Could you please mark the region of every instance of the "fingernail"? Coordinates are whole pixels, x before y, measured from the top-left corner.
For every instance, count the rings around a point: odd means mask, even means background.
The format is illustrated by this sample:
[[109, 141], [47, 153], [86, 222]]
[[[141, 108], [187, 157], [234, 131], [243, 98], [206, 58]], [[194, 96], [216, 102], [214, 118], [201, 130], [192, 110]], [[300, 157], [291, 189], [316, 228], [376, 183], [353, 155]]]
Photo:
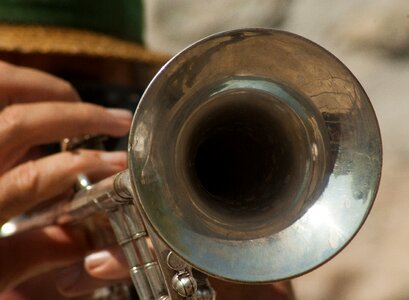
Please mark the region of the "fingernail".
[[133, 115], [131, 111], [124, 109], [111, 108], [106, 110], [116, 118], [123, 120], [129, 121], [129, 123], [132, 119]]
[[59, 289], [64, 290], [68, 290], [74, 286], [80, 280], [83, 269], [80, 265], [75, 265], [62, 270], [57, 276], [56, 281], [56, 283]]
[[127, 161], [127, 153], [122, 151], [117, 151], [115, 152], [102, 152], [100, 155], [101, 160], [105, 161], [111, 164], [118, 165], [126, 165]]
[[112, 256], [110, 252], [105, 250], [97, 252], [96, 252], [89, 255], [85, 257], [85, 266], [87, 270], [91, 270], [96, 269], [101, 266], [105, 263], [110, 259], [112, 258]]

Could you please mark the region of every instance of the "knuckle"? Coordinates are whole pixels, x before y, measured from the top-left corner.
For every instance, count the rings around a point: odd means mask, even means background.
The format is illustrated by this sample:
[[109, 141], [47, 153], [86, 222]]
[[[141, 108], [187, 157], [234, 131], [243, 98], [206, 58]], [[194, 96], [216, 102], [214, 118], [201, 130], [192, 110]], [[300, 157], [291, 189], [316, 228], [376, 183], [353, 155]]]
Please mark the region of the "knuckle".
[[86, 103], [79, 103], [76, 105], [80, 106], [78, 108], [79, 117], [84, 120], [87, 120], [88, 124], [91, 124], [95, 122], [100, 122], [101, 118], [105, 117], [105, 109], [97, 105]]
[[87, 167], [94, 161], [94, 157], [87, 151], [80, 150], [80, 151], [63, 152], [67, 156], [63, 159], [70, 163], [69, 164], [69, 172], [72, 174], [77, 174], [86, 171]]
[[58, 93], [65, 99], [70, 100], [79, 100], [80, 98], [77, 92], [70, 82], [60, 79], [58, 84], [57, 89]]
[[15, 180], [17, 188], [26, 192], [27, 193], [33, 194], [35, 195], [38, 189], [39, 180], [40, 176], [40, 173], [35, 162], [33, 161], [28, 161], [22, 165], [17, 168], [15, 176]]
[[67, 159], [70, 163], [69, 171], [74, 174], [80, 172], [81, 172], [84, 167], [85, 161], [83, 157], [80, 152], [76, 151], [71, 151], [73, 152], [67, 152], [66, 155], [68, 156]]
[[89, 103], [84, 103], [84, 111], [88, 114], [90, 114], [94, 115], [96, 113], [104, 113], [105, 111], [106, 110], [102, 107], [98, 105]]
[[18, 131], [21, 127], [24, 120], [24, 113], [20, 105], [12, 105], [6, 107], [1, 111], [0, 116], [0, 123], [2, 128], [7, 131], [11, 133], [17, 134]]
[[3, 61], [0, 61], [0, 74], [8, 74], [16, 68], [15, 66]]

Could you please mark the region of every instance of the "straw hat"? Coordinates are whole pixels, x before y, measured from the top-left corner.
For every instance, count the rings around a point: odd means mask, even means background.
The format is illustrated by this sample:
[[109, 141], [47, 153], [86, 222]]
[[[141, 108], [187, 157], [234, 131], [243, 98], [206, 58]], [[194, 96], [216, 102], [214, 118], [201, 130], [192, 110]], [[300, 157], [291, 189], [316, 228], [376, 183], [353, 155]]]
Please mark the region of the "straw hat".
[[158, 67], [162, 65], [170, 56], [147, 50], [143, 45], [143, 9], [141, 0], [97, 0], [32, 0], [28, 1], [2, 0], [0, 4], [0, 52], [5, 52], [39, 54], [54, 54], [72, 56], [81, 56], [130, 61]]

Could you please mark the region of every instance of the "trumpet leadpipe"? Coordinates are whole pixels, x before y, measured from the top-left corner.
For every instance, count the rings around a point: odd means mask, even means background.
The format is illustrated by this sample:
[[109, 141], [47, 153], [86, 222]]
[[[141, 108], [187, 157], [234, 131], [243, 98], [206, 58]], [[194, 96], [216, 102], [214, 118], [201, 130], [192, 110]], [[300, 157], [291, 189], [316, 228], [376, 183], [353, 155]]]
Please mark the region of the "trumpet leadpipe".
[[125, 202], [131, 202], [132, 200], [130, 189], [128, 189], [128, 185], [124, 183], [129, 177], [127, 169], [126, 171], [116, 174], [77, 192], [71, 200], [59, 202], [42, 210], [36, 212], [29, 216], [21, 216], [11, 220], [2, 226], [2, 228], [12, 228], [1, 233], [2, 237], [7, 235], [52, 225], [63, 225], [80, 221], [87, 217], [99, 212], [114, 210], [121, 204]]

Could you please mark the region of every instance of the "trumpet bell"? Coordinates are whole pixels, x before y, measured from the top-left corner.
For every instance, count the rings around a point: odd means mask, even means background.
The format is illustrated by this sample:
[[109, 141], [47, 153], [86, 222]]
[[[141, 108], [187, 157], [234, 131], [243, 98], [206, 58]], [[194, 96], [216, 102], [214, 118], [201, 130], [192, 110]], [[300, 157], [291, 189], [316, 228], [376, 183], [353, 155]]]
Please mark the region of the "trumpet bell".
[[129, 169], [133, 188], [145, 217], [155, 231], [171, 249], [195, 268], [211, 275], [229, 280], [243, 282], [269, 282], [297, 276], [319, 266], [340, 251], [352, 238], [362, 225], [373, 203], [380, 179], [381, 165], [381, 139], [376, 118], [369, 100], [359, 82], [340, 61], [324, 49], [308, 40], [287, 32], [265, 29], [244, 29], [217, 34], [196, 43], [179, 53], [163, 67], [148, 87], [136, 111], [129, 139]]

